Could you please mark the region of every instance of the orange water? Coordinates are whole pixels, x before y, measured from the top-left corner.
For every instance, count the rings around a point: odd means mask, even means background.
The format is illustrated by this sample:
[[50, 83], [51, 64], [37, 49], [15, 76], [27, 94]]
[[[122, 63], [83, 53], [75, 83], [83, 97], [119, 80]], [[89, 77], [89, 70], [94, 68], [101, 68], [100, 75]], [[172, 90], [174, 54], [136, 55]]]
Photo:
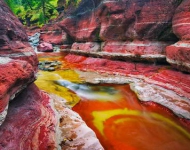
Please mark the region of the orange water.
[[90, 100], [85, 98], [81, 97], [81, 101], [72, 109], [79, 113], [87, 124], [90, 127], [96, 132], [97, 136], [105, 149], [110, 150], [190, 150], [190, 134], [187, 128], [181, 126], [181, 122], [179, 122], [179, 119], [166, 109], [158, 105], [152, 103], [148, 104], [141, 104], [138, 100], [136, 96], [130, 89], [128, 85], [110, 85], [122, 95], [113, 101], [103, 101], [95, 98]]
[[[141, 103], [130, 89], [129, 85], [85, 85], [81, 84], [81, 80], [78, 75], [65, 64], [63, 57], [57, 56], [51, 56], [45, 57], [40, 56], [40, 60], [60, 60], [63, 64], [59, 70], [52, 72], [48, 72], [40, 71], [36, 83], [38, 87], [50, 93], [53, 93], [66, 99], [70, 106], [74, 106], [72, 109], [79, 113], [88, 126], [94, 130], [99, 140], [106, 150], [190, 150], [190, 121], [178, 118], [169, 110], [155, 103]], [[69, 89], [58, 84], [55, 81], [64, 79], [70, 81], [80, 87], [81, 86], [81, 90], [75, 90]]]

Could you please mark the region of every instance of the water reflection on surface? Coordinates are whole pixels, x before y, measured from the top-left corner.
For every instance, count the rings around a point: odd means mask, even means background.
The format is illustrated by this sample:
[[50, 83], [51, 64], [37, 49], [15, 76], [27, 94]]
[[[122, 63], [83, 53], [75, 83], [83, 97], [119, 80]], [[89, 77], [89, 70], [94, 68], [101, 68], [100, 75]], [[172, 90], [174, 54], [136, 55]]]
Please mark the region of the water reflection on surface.
[[40, 71], [36, 83], [39, 87], [49, 93], [53, 93], [66, 99], [70, 106], [74, 106], [72, 109], [79, 113], [88, 126], [92, 128], [96, 133], [100, 141], [106, 150], [177, 150], [189, 150], [190, 140], [190, 131], [182, 125], [178, 118], [165, 108], [153, 103], [140, 103], [134, 93], [130, 89], [129, 85], [117, 85], [109, 84], [97, 85], [87, 84], [82, 81], [77, 73], [66, 65], [64, 65], [64, 59], [61, 57], [51, 57], [49, 58], [42, 58], [39, 60], [58, 60], [62, 62], [62, 67], [58, 70], [51, 72]]

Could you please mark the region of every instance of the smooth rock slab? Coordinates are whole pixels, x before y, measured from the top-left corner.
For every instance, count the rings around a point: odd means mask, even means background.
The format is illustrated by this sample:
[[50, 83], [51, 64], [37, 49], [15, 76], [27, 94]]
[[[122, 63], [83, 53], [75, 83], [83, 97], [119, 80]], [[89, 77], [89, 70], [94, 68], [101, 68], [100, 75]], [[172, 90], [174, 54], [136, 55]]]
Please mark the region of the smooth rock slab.
[[167, 62], [168, 62], [173, 66], [179, 70], [187, 72], [190, 72], [190, 41], [180, 41], [178, 42], [173, 45], [167, 47], [166, 50], [167, 58]]
[[5, 118], [5, 116], [9, 101], [14, 99], [15, 96], [27, 86], [27, 85], [35, 80], [35, 72], [33, 66], [25, 61], [17, 60], [10, 59], [9, 57], [0, 57], [0, 73], [1, 71], [0, 78], [0, 117], [1, 119], [0, 124], [2, 124], [2, 123]]
[[71, 49], [74, 50], [81, 50], [87, 52], [97, 52], [101, 50], [101, 46], [100, 43], [94, 42], [79, 43], [75, 43], [77, 42], [73, 43]]
[[190, 119], [190, 100], [187, 98], [182, 97], [178, 95], [174, 92], [169, 90], [166, 90], [165, 88], [144, 82], [140, 82], [138, 83], [134, 83], [130, 84], [131, 89], [135, 92], [140, 100], [146, 102], [150, 101], [161, 104], [162, 105], [170, 109], [171, 111], [172, 109], [174, 113], [180, 117], [184, 117], [188, 119]]
[[35, 150], [33, 149], [45, 150], [52, 149], [50, 150], [80, 149], [84, 149], [103, 150], [103, 149], [95, 135], [93, 131], [89, 128], [87, 126], [78, 114], [74, 113], [72, 110], [65, 106], [65, 101], [62, 99], [54, 95], [49, 95], [46, 93], [41, 91], [33, 84], [27, 88], [15, 99], [10, 104], [7, 117], [5, 121], [0, 128], [0, 150]]

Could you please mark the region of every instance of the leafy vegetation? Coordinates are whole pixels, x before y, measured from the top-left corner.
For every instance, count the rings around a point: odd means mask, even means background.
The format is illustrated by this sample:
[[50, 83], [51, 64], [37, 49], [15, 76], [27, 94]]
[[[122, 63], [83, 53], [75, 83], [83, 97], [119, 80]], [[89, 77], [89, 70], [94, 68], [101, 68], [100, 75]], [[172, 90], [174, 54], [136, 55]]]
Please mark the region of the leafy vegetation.
[[21, 22], [25, 25], [29, 26], [32, 24], [39, 25], [39, 26], [44, 24], [45, 23], [49, 20], [57, 17], [58, 13], [56, 9], [57, 5], [57, 0], [5, 0], [5, 1], [8, 5], [15, 15], [17, 15]]
[[65, 7], [67, 7], [72, 4], [72, 5], [77, 6], [78, 6], [78, 4], [82, 1], [80, 0], [65, 0]]
[[57, 7], [58, 1], [63, 1], [63, 8], [67, 8], [68, 6], [72, 4], [72, 5], [76, 6], [82, 1], [80, 0], [4, 0], [13, 12], [20, 20], [23, 24], [29, 26], [34, 25], [41, 26], [51, 20], [57, 17], [59, 13], [58, 14]]

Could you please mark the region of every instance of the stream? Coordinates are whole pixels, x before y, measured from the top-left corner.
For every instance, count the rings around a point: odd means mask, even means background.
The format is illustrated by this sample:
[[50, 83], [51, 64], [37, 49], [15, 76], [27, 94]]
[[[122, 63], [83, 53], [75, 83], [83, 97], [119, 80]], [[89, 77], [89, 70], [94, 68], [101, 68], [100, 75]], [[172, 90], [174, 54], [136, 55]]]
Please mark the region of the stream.
[[[49, 61], [54, 63], [54, 61], [59, 62], [55, 68], [50, 71], [42, 70], [39, 71], [37, 81], [35, 82], [38, 87], [46, 92], [55, 94], [63, 98], [67, 101], [67, 105], [69, 106], [81, 116], [86, 123], [96, 134], [101, 143], [106, 150], [154, 150], [152, 149], [161, 150], [189, 150], [190, 140], [190, 132], [172, 112], [165, 108], [153, 102], [140, 102], [137, 97], [128, 84], [94, 84], [86, 82], [85, 78], [80, 77], [80, 74], [64, 61], [64, 56], [53, 56], [55, 55], [43, 56], [42, 53], [39, 57], [39, 61], [43, 63]], [[40, 66], [45, 68], [47, 66]]]

